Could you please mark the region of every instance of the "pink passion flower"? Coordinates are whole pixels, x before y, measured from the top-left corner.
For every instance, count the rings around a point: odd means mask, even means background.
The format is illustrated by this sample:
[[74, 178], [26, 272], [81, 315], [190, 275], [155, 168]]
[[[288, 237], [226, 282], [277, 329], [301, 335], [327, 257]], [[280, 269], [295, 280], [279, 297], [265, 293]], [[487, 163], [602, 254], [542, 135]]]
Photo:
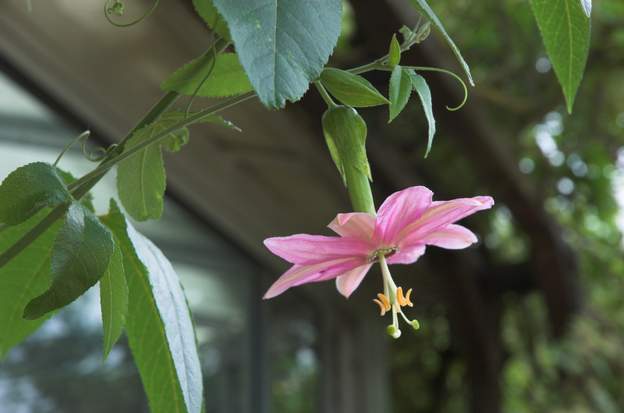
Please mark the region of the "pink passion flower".
[[377, 299], [373, 300], [380, 307], [382, 316], [388, 311], [392, 310], [393, 323], [388, 327], [388, 333], [397, 339], [401, 334], [398, 324], [398, 315], [402, 316], [408, 324], [418, 330], [418, 322], [407, 318], [400, 307], [413, 305], [410, 299], [411, 289], [404, 293], [402, 287], [397, 287], [389, 271], [388, 264], [410, 264], [416, 262], [425, 252], [427, 245], [451, 249], [463, 249], [478, 241], [477, 237], [468, 229], [454, 222], [482, 210], [491, 208], [494, 202], [490, 196], [482, 196], [444, 201], [432, 201], [433, 193], [426, 187], [414, 186], [395, 193], [388, 197], [379, 209], [377, 215], [359, 212], [338, 214], [328, 227], [340, 236], [327, 236], [300, 234], [284, 237], [268, 238], [263, 242], [272, 253], [293, 264], [267, 291], [264, 298], [272, 298], [295, 286], [334, 279], [339, 292], [348, 298], [359, 285], [373, 264], [379, 261], [383, 278], [384, 292], [377, 295]]

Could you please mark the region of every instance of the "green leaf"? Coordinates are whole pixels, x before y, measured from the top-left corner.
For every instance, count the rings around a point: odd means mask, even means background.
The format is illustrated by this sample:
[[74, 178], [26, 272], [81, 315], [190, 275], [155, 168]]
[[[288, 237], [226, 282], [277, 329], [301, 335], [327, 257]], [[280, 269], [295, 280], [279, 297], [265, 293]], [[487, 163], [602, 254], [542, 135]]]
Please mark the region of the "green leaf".
[[[410, 0], [413, 5], [427, 18], [440, 33], [451, 49], [464, 71], [469, 81], [470, 85], [474, 86], [474, 83], [470, 69], [467, 63], [461, 54], [459, 49], [447, 32], [442, 23], [435, 13], [428, 4], [426, 0]], [[544, 0], [549, 1], [551, 0]]]
[[208, 54], [193, 60], [173, 73], [160, 87], [165, 91], [174, 91], [184, 95], [191, 96], [195, 94], [201, 97], [225, 97], [243, 94], [251, 91], [252, 87], [235, 53], [223, 53], [216, 56], [215, 64], [212, 64], [213, 54]]
[[[171, 134], [160, 144], [150, 145], [133, 156], [119, 163], [117, 171], [117, 188], [120, 199], [129, 214], [135, 219], [139, 221], [150, 219], [157, 219], [161, 216], [163, 209], [163, 202], [166, 185], [166, 177], [162, 152], [163, 147], [170, 151], [178, 151], [188, 140], [189, 133], [187, 128], [183, 128]], [[125, 149], [127, 150], [151, 138], [157, 134], [184, 120], [187, 115], [183, 112], [167, 112], [159, 120], [137, 131], [127, 143]], [[216, 123], [230, 127], [234, 125], [217, 116], [208, 116], [199, 121], [203, 123]]]
[[211, 0], [193, 0], [193, 4], [197, 13], [211, 29], [224, 39], [229, 40], [231, 39], [227, 25], [214, 6]]
[[395, 66], [390, 77], [389, 92], [390, 101], [389, 112], [389, 123], [397, 117], [403, 110], [407, 104], [410, 98], [413, 86], [410, 76], [409, 71], [399, 66]]
[[123, 256], [119, 245], [117, 244], [111, 257], [109, 265], [106, 271], [100, 281], [100, 298], [104, 335], [104, 357], [107, 357], [110, 351], [121, 335], [126, 322], [126, 317], [128, 310], [128, 297], [129, 295], [125, 272], [123, 265]]
[[[63, 181], [66, 186], [73, 183], [78, 180], [69, 172], [63, 170], [57, 167], [56, 170], [58, 174]], [[92, 212], [95, 212], [95, 208], [93, 204], [93, 196], [90, 191], [80, 199], [80, 203], [81, 203], [88, 209]]]
[[433, 112], [432, 99], [429, 87], [425, 79], [412, 70], [408, 70], [414, 90], [416, 91], [420, 98], [428, 124], [428, 142], [425, 157], [427, 157], [431, 149], [436, 130], [436, 124]]
[[583, 10], [587, 17], [589, 17], [591, 16], [592, 6], [592, 0], [580, 0]]
[[346, 105], [356, 107], [367, 107], [388, 104], [388, 99], [381, 94], [370, 82], [363, 77], [346, 71], [334, 68], [327, 68], [322, 71], [320, 78], [322, 83], [332, 95]]
[[[0, 269], [0, 360], [4, 357], [12, 347], [20, 342], [40, 327], [46, 318], [31, 321], [22, 319], [23, 311], [29, 301], [45, 291], [49, 285], [50, 260], [55, 238], [62, 223], [58, 222], [45, 232], [23, 251]], [[0, 251], [6, 250], [37, 224], [44, 216], [46, 210], [23, 223], [19, 225], [6, 228], [0, 233]]]
[[79, 203], [73, 203], [68, 210], [64, 223], [59, 232], [54, 244], [51, 260], [50, 273], [52, 280], [52, 285], [47, 291], [30, 301], [24, 310], [24, 318], [32, 320], [39, 318], [52, 311], [66, 306], [82, 295], [91, 287], [97, 283], [107, 269], [114, 247], [112, 236], [109, 230], [100, 223], [96, 216]]
[[332, 52], [340, 34], [341, 24], [342, 0], [214, 0], [214, 4], [227, 22], [241, 62], [261, 101], [268, 107], [283, 107], [287, 101], [298, 101], [307, 90], [311, 81], [317, 79]]
[[53, 207], [71, 201], [71, 196], [54, 166], [41, 162], [36, 162], [21, 167], [10, 173], [0, 185], [0, 223], [14, 225], [24, 222], [45, 207]]
[[134, 358], [142, 379], [152, 413], [163, 413], [180, 412], [197, 413], [201, 411], [203, 387], [201, 371], [192, 322], [178, 277], [170, 263], [158, 248], [135, 230], [125, 218], [112, 200], [110, 213], [102, 219], [112, 231], [123, 253], [123, 260], [129, 286], [129, 304], [126, 331]]
[[[369, 180], [372, 180], [370, 168], [367, 157], [365, 143], [366, 145], [367, 127], [365, 121], [352, 107], [338, 106], [327, 110], [322, 117], [322, 124], [326, 141], [331, 143], [334, 147], [333, 151], [336, 155], [332, 156], [347, 185], [353, 206], [356, 211], [367, 212], [374, 212], [374, 205], [370, 188]], [[332, 147], [329, 152], [332, 153]]]
[[392, 68], [396, 67], [400, 63], [401, 57], [401, 47], [397, 39], [396, 34], [394, 34], [391, 40], [388, 55], [388, 65]]
[[590, 37], [590, 21], [578, 0], [531, 0], [532, 8], [548, 54], [566, 99], [568, 113], [571, 113], [577, 91], [582, 79], [589, 51]]

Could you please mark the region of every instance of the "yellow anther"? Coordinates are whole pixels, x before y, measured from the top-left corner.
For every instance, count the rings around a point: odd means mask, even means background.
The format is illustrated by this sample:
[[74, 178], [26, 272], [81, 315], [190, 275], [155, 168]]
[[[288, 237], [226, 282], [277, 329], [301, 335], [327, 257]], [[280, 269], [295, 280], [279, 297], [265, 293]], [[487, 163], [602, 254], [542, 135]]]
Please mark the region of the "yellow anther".
[[373, 299], [373, 302], [377, 304], [380, 308], [380, 315], [384, 317], [385, 313], [391, 309], [391, 305], [389, 300], [388, 297], [383, 294], [379, 293], [378, 295], [377, 293], [377, 299]]
[[413, 303], [412, 303], [410, 298], [412, 291], [411, 287], [404, 296], [402, 287], [398, 287], [396, 291], [397, 301], [401, 307], [407, 306], [412, 307], [413, 307]]

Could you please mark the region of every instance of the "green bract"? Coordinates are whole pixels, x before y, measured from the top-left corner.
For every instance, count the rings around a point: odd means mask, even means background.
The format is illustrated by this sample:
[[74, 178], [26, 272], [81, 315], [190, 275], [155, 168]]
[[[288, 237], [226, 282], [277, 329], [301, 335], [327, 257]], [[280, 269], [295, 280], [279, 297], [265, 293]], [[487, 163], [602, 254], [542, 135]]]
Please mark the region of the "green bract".
[[405, 71], [409, 74], [413, 88], [416, 91], [420, 98], [428, 124], [428, 141], [425, 156], [428, 156], [431, 149], [436, 130], [436, 124], [433, 112], [431, 92], [425, 79], [412, 70]]
[[114, 247], [113, 239], [110, 232], [99, 221], [96, 216], [79, 203], [73, 203], [68, 210], [64, 223], [55, 239], [50, 264], [50, 276], [52, 280], [52, 284], [46, 292], [30, 301], [24, 310], [24, 318], [33, 319], [41, 317], [47, 313], [65, 306], [73, 301], [97, 283], [107, 269]]
[[388, 104], [389, 102], [374, 86], [363, 77], [343, 70], [332, 68], [328, 68], [323, 70], [320, 78], [322, 83], [332, 95], [345, 105], [356, 107], [367, 107]]
[[590, 40], [590, 22], [579, 0], [531, 0], [531, 5], [547, 51], [555, 72], [563, 90], [567, 105], [568, 112], [572, 111], [576, 94], [582, 79], [588, 55]]
[[129, 293], [129, 302], [126, 331], [133, 356], [140, 373], [152, 413], [201, 413], [203, 384], [193, 325], [180, 282], [170, 262], [154, 244], [136, 231], [127, 221], [115, 203], [112, 201], [109, 215], [103, 218], [103, 222], [111, 229], [123, 254], [123, 263], [127, 277]]
[[413, 88], [411, 79], [408, 71], [400, 66], [395, 66], [390, 77], [389, 92], [390, 101], [389, 112], [389, 122], [390, 122], [403, 111], [409, 100]]
[[230, 40], [229, 30], [226, 23], [220, 15], [212, 3], [212, 0], [193, 0], [193, 4], [198, 14], [211, 29], [224, 39]]
[[178, 70], [162, 84], [161, 88], [166, 91], [174, 91], [184, 95], [196, 95], [202, 97], [224, 97], [238, 95], [251, 91], [252, 87], [235, 53], [227, 53], [219, 54], [212, 65], [213, 56], [211, 52], [201, 57], [190, 62]]
[[0, 186], [0, 223], [14, 225], [24, 222], [45, 207], [53, 207], [71, 201], [71, 196], [54, 166], [41, 162], [37, 162], [20, 167], [7, 176]]
[[392, 69], [399, 64], [401, 59], [401, 47], [397, 39], [396, 35], [393, 35], [390, 45], [388, 55], [388, 64]]
[[227, 23], [240, 60], [261, 101], [268, 107], [283, 107], [287, 101], [295, 101], [301, 98], [308, 88], [310, 82], [317, 78], [327, 61], [337, 42], [340, 33], [342, 0], [214, 0], [214, 4]]
[[128, 308], [128, 287], [123, 262], [123, 255], [117, 241], [107, 269], [100, 281], [100, 300], [102, 317], [104, 334], [104, 357], [107, 357], [113, 346], [122, 334], [125, 325]]

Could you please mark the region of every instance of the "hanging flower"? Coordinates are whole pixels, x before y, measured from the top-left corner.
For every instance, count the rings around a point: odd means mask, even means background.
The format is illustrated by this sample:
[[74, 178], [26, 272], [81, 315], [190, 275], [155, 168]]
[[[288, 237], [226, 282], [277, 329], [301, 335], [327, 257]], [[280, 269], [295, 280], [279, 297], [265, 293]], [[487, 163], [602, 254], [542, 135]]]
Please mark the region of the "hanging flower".
[[338, 291], [348, 298], [359, 285], [373, 264], [378, 262], [381, 267], [384, 289], [374, 301], [380, 308], [382, 316], [392, 309], [393, 322], [388, 328], [388, 332], [395, 338], [399, 337], [398, 315], [402, 316], [413, 328], [418, 329], [418, 321], [407, 319], [401, 308], [405, 306], [412, 306], [410, 289], [405, 293], [401, 287], [397, 287], [389, 271], [388, 264], [411, 264], [424, 254], [427, 245], [451, 249], [464, 249], [478, 240], [471, 231], [455, 222], [478, 211], [491, 208], [494, 202], [490, 196], [482, 196], [444, 201], [432, 201], [433, 192], [422, 186], [415, 186], [395, 193], [388, 197], [379, 209], [377, 216], [366, 213], [352, 213], [338, 214], [328, 227], [340, 236], [325, 236], [301, 234], [266, 239], [264, 243], [270, 251], [293, 264], [268, 290], [264, 298], [272, 298], [292, 287], [304, 284], [335, 279]]

